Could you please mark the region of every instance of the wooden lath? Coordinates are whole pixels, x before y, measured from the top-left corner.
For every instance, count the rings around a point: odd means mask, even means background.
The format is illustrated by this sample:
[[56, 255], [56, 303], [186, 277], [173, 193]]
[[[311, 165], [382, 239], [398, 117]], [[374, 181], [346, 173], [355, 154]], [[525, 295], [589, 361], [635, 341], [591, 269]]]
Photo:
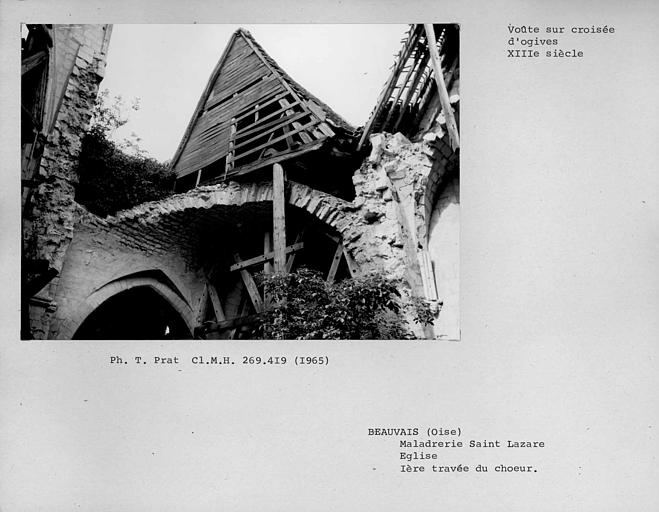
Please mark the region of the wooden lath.
[[439, 54], [435, 40], [434, 27], [430, 24], [426, 24], [425, 28], [432, 64], [433, 64], [434, 74], [438, 89], [440, 102], [446, 121], [447, 128], [451, 142], [452, 149], [455, 150], [459, 147], [459, 137], [458, 130], [452, 108], [450, 104], [448, 93], [444, 79], [444, 75]]
[[[438, 64], [441, 70], [443, 64], [454, 69], [458, 60], [451, 55], [448, 62], [442, 62], [447, 56], [444, 51], [448, 36], [458, 33], [450, 26], [427, 25], [428, 29], [421, 25], [412, 25], [403, 41], [403, 45], [396, 58], [395, 63], [361, 136], [358, 146], [360, 150], [367, 142], [372, 133], [384, 131], [393, 133], [399, 130], [408, 135], [414, 134], [406, 132], [419, 118], [437, 89], [434, 86], [435, 69]], [[435, 61], [432, 57], [433, 53], [438, 57]], [[448, 74], [445, 68], [442, 73]], [[435, 41], [435, 33], [439, 34]], [[431, 29], [432, 33], [426, 31]]]
[[415, 41], [420, 29], [418, 26], [411, 26], [404, 41], [403, 39], [404, 44], [397, 57], [391, 73], [384, 86], [379, 96], [374, 109], [365, 127], [359, 142], [357, 150], [360, 150], [369, 134], [374, 123], [384, 108], [387, 100], [396, 86], [397, 79], [407, 60], [414, 47]]
[[239, 32], [235, 31], [232, 35], [219, 60], [212, 72], [209, 80], [199, 100], [192, 117], [188, 124], [181, 141], [172, 159], [171, 168], [175, 167], [189, 139], [198, 117], [202, 114], [203, 110], [214, 84], [225, 61], [237, 37]]
[[[260, 112], [274, 101], [272, 100], [257, 104], [249, 109], [249, 114], [241, 113], [232, 123], [228, 156], [226, 162], [226, 177], [240, 172], [242, 166], [249, 166], [250, 171], [272, 163], [272, 156], [290, 157], [293, 150], [326, 138], [327, 134], [333, 132], [320, 115], [317, 108], [311, 108], [290, 85], [284, 78], [281, 72], [266, 59], [261, 49], [249, 38], [245, 38], [248, 44], [274, 77], [278, 79], [285, 89], [286, 94], [278, 94], [276, 100], [281, 106], [273, 112], [259, 117]], [[242, 128], [238, 128], [238, 122], [246, 119], [252, 115], [255, 121]], [[255, 163], [239, 161], [260, 150]], [[277, 144], [283, 141], [287, 144], [285, 150], [277, 149]], [[267, 136], [266, 141], [253, 147], [256, 142], [261, 141]], [[269, 157], [266, 162], [260, 162], [265, 155]], [[294, 135], [299, 139], [299, 143], [295, 144]], [[304, 124], [300, 122], [305, 119], [311, 119]]]

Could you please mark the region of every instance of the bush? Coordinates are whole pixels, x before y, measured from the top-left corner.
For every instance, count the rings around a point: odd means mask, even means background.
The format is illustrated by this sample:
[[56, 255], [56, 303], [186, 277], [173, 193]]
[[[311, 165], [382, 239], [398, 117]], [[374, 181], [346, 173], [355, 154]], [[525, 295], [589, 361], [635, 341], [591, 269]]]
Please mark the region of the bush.
[[[97, 215], [105, 216], [147, 201], [157, 200], [172, 194], [175, 177], [166, 164], [149, 157], [138, 146], [139, 139], [133, 136], [133, 140], [124, 140], [120, 145], [109, 139], [115, 130], [126, 123], [128, 119], [121, 114], [123, 103], [120, 96], [114, 98], [114, 103], [108, 106], [108, 94], [105, 90], [99, 97], [94, 108], [91, 128], [83, 140], [78, 167], [79, 183], [76, 190], [76, 201]], [[138, 105], [134, 104], [132, 108], [137, 111]], [[125, 152], [130, 150], [133, 154]]]
[[326, 283], [320, 273], [302, 268], [295, 273], [260, 275], [269, 302], [262, 316], [262, 322], [255, 337], [266, 339], [408, 339], [414, 337], [406, 325], [403, 314], [404, 309], [412, 305], [402, 300], [397, 283], [376, 273], [353, 279], [347, 279], [337, 283]]

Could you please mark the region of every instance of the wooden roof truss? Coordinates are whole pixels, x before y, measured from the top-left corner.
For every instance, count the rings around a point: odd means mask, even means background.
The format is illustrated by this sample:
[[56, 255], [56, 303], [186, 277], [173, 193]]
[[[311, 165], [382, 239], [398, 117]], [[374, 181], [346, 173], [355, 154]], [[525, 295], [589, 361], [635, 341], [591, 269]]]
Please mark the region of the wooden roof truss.
[[[397, 55], [391, 72], [379, 96], [374, 109], [363, 131], [357, 149], [362, 148], [372, 133], [383, 132], [395, 133], [397, 131], [405, 132], [407, 127], [417, 124], [428, 106], [437, 89], [433, 75], [433, 68], [428, 34], [421, 24], [411, 25], [402, 42], [402, 47]], [[450, 25], [433, 25], [436, 42], [433, 46], [439, 55], [446, 83], [450, 83], [458, 65], [457, 50], [457, 31]], [[448, 47], [451, 49], [450, 53], [444, 50]]]

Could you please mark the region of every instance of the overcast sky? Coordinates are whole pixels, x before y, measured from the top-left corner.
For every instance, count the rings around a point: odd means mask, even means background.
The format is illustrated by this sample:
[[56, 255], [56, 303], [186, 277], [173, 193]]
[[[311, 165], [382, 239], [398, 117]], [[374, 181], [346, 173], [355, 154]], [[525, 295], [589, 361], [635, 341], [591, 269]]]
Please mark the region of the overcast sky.
[[[204, 88], [231, 35], [239, 25], [195, 25], [114, 25], [109, 49], [106, 73], [100, 89], [107, 88], [113, 96], [120, 93], [127, 101], [138, 96], [142, 107], [136, 112], [126, 109], [130, 116], [130, 122], [114, 135], [120, 140], [134, 132], [142, 139], [140, 146], [156, 159], [163, 161], [172, 158]], [[403, 25], [242, 25], [293, 78], [355, 126], [365, 124], [389, 73], [407, 26]]]

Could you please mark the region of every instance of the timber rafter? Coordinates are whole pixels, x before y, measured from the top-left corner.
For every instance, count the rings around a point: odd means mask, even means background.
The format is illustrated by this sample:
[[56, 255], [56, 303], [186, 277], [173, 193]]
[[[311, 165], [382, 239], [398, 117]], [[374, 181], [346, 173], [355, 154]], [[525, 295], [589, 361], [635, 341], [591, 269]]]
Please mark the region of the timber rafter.
[[[353, 134], [354, 129], [326, 105], [302, 87], [280, 68], [246, 30], [240, 29], [234, 33], [214, 70], [202, 95], [172, 161], [171, 167], [187, 185], [180, 185], [183, 190], [200, 184], [225, 180], [319, 149], [327, 139], [336, 136], [337, 130]], [[224, 169], [219, 178], [215, 166], [219, 161]], [[197, 179], [189, 178], [195, 173]]]
[[366, 145], [370, 135], [379, 132], [400, 132], [407, 136], [414, 135], [419, 121], [428, 106], [431, 97], [439, 93], [444, 113], [448, 123], [453, 148], [457, 149], [459, 145], [458, 129], [451, 111], [446, 90], [451, 86], [458, 63], [458, 25], [411, 25], [402, 42], [402, 47], [395, 59], [394, 65], [360, 137], [357, 149], [361, 149]]

